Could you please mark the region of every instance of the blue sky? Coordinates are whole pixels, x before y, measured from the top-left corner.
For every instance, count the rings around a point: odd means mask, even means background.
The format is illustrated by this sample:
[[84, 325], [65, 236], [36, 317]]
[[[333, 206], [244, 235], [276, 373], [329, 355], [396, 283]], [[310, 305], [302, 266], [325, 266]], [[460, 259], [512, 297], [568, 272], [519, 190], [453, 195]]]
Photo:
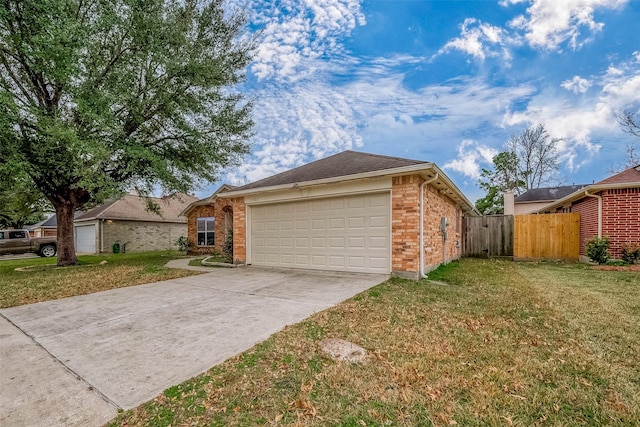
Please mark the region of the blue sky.
[[640, 140], [622, 132], [615, 118], [622, 110], [640, 110], [640, 6], [639, 0], [494, 0], [456, 1], [400, 0], [227, 0], [227, 7], [248, 10], [251, 30], [259, 40], [257, 54], [249, 69], [247, 81], [240, 89], [254, 101], [255, 136], [251, 140], [252, 150], [240, 167], [225, 172], [220, 182], [197, 193], [201, 198], [210, 194], [222, 181], [241, 185], [348, 149], [436, 162], [472, 201], [483, 195], [477, 184], [480, 168], [490, 166], [492, 156], [501, 151], [509, 138], [529, 126], [544, 122], [552, 137], [563, 138], [559, 146], [561, 165], [559, 184], [586, 183], [607, 177], [611, 168], [624, 161], [626, 144], [633, 143], [640, 149]]

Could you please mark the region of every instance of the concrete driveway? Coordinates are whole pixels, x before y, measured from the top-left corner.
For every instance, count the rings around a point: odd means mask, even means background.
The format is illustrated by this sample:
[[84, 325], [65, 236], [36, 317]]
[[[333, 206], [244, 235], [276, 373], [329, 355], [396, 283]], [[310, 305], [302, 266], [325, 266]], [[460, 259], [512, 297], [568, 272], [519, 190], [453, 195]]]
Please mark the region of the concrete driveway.
[[118, 408], [129, 409], [153, 398], [167, 388], [194, 376], [249, 348], [290, 324], [296, 323], [314, 313], [332, 306], [385, 280], [386, 276], [247, 267], [236, 269], [217, 269], [207, 274], [0, 310], [0, 361], [0, 425], [46, 426], [101, 425], [116, 415]]

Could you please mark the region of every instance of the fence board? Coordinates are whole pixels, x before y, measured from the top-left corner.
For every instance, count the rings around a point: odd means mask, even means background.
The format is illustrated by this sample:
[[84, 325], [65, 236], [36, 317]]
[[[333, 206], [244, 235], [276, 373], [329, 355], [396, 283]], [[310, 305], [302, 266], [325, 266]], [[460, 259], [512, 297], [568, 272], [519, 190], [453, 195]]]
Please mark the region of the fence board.
[[579, 239], [580, 217], [578, 213], [565, 213], [561, 214], [531, 215], [516, 215], [514, 223], [514, 258], [539, 259], [548, 258], [575, 261], [579, 261]]
[[513, 216], [483, 216], [481, 217], [464, 217], [464, 223], [463, 246], [463, 255], [471, 257], [509, 257], [513, 256]]

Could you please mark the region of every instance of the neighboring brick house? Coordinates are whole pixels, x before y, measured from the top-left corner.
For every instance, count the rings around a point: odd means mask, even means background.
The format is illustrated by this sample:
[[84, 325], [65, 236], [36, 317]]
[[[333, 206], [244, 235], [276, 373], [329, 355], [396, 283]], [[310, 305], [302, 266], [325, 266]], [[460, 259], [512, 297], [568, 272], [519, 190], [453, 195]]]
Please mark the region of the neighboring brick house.
[[116, 242], [121, 252], [139, 252], [157, 250], [177, 249], [177, 241], [180, 236], [186, 236], [187, 232], [186, 218], [179, 216], [180, 212], [188, 205], [198, 199], [194, 196], [186, 195], [177, 195], [172, 197], [156, 198], [149, 198], [160, 208], [160, 215], [148, 210], [146, 198], [131, 193], [122, 197], [91, 209], [77, 216], [74, 222], [75, 250], [80, 253], [97, 253], [112, 252]]
[[[198, 218], [206, 218], [213, 214], [215, 235], [220, 233], [218, 224], [232, 225], [233, 233], [234, 259], [251, 265], [390, 274], [415, 278], [441, 264], [461, 257], [461, 221], [464, 215], [478, 215], [473, 205], [446, 175], [434, 163], [350, 151], [346, 151], [237, 188], [220, 190], [208, 198], [194, 203], [185, 210], [189, 224], [196, 224]], [[218, 252], [219, 241], [216, 236], [213, 247]], [[194, 253], [203, 250], [196, 246]]]
[[564, 197], [539, 210], [538, 213], [571, 212], [580, 213], [580, 251], [581, 259], [586, 260], [585, 243], [589, 238], [607, 236], [610, 240], [609, 252], [613, 258], [620, 258], [622, 254], [622, 248], [625, 243], [640, 243], [640, 164], [589, 186], [587, 186]]

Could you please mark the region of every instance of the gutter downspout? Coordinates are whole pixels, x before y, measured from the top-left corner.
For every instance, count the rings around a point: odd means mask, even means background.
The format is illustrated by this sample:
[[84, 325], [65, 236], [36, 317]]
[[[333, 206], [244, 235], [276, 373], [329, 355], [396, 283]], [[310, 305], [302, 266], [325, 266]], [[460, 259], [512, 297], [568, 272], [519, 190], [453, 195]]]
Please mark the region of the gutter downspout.
[[431, 179], [424, 181], [420, 186], [420, 209], [419, 238], [420, 239], [419, 246], [420, 253], [419, 260], [419, 278], [421, 279], [427, 276], [424, 272], [424, 190], [427, 185], [437, 180], [439, 176], [437, 171], [435, 176]]
[[584, 195], [590, 197], [597, 198], [598, 200], [598, 238], [602, 239], [602, 196], [594, 194], [589, 193], [589, 191], [585, 189]]

